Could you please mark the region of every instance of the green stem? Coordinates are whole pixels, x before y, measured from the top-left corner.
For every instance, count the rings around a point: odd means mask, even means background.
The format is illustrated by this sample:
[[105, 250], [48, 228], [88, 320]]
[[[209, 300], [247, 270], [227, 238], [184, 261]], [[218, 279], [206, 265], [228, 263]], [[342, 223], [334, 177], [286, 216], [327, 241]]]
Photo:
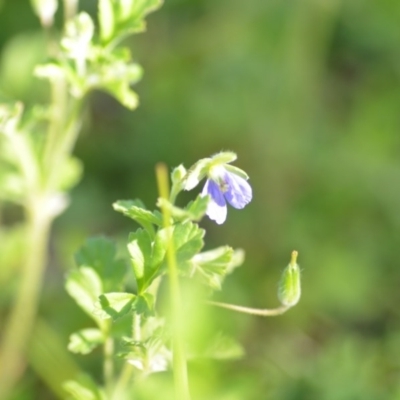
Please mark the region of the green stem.
[[16, 300], [5, 327], [3, 336], [0, 346], [0, 392], [3, 398], [7, 400], [24, 369], [24, 355], [36, 315], [42, 283], [43, 275], [47, 260], [46, 251], [50, 228], [54, 215], [48, 212], [48, 202], [56, 189], [58, 176], [73, 148], [79, 128], [79, 112], [82, 102], [74, 101], [68, 118], [64, 117], [68, 111], [65, 96], [66, 87], [59, 87], [60, 92], [53, 91], [52, 104], [55, 108], [50, 121], [44, 160], [44, 167], [41, 176], [37, 167], [37, 160], [33, 160], [25, 139], [19, 132], [11, 136], [15, 146], [18, 150], [21, 171], [27, 183], [29, 197], [26, 204], [27, 222], [27, 238], [26, 259], [21, 271], [21, 279], [17, 291]]
[[24, 355], [27, 343], [32, 330], [38, 304], [42, 282], [42, 277], [47, 258], [46, 254], [49, 230], [51, 221], [46, 215], [41, 203], [37, 203], [38, 205], [27, 214], [28, 234], [26, 252], [26, 259], [22, 268], [22, 275], [16, 298], [16, 302], [12, 310], [5, 328], [0, 348], [0, 391], [2, 398], [7, 399], [20, 376], [24, 368]]
[[114, 341], [110, 334], [111, 325], [111, 321], [107, 321], [107, 325], [104, 333], [107, 337], [106, 342], [105, 340], [103, 351], [104, 349], [104, 363], [103, 367], [104, 375], [105, 388], [107, 393], [111, 393], [113, 383], [114, 369], [114, 363], [113, 359], [114, 351]]
[[287, 311], [291, 307], [282, 305], [274, 309], [258, 309], [235, 305], [226, 303], [210, 301], [207, 301], [207, 305], [208, 304], [235, 311], [249, 314], [253, 315], [264, 316], [275, 316], [280, 315]]
[[[169, 244], [167, 248], [167, 259], [170, 290], [170, 298], [172, 318], [172, 338], [173, 360], [173, 367], [176, 396], [177, 400], [190, 400], [190, 394], [189, 390], [187, 366], [183, 337], [183, 326], [181, 317], [182, 313], [181, 306], [181, 296], [179, 283], [177, 262], [171, 232], [171, 218], [170, 213], [167, 207], [163, 207], [162, 211], [163, 215], [163, 222], [164, 228], [170, 231]], [[168, 199], [169, 195], [168, 170], [166, 165], [161, 163], [156, 166], [156, 171], [159, 193], [161, 198]]]
[[[132, 378], [133, 367], [126, 361], [121, 372], [118, 380], [115, 386], [114, 391], [111, 397], [111, 400], [120, 400], [124, 398], [124, 394], [125, 390]], [[132, 338], [136, 341], [141, 341], [141, 315], [134, 313], [132, 321]]]

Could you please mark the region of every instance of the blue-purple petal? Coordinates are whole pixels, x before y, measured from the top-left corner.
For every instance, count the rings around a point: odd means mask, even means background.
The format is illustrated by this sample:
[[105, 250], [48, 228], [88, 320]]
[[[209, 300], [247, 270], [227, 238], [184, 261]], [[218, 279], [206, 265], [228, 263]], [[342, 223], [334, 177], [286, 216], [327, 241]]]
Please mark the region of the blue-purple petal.
[[227, 185], [227, 190], [224, 194], [226, 199], [233, 207], [237, 209], [241, 209], [245, 207], [252, 199], [252, 188], [246, 180], [239, 176], [230, 172], [226, 172], [225, 177], [225, 181]]
[[222, 224], [226, 220], [227, 210], [226, 202], [224, 196], [217, 183], [208, 178], [202, 192], [202, 196], [208, 195], [210, 196], [210, 200], [208, 204], [206, 213], [210, 219], [214, 220], [218, 224]]

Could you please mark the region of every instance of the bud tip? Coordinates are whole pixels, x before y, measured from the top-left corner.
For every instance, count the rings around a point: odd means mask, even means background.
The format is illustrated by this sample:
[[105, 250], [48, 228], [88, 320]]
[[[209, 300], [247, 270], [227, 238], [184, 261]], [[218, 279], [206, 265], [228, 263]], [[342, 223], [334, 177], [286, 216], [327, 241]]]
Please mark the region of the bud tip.
[[295, 249], [294, 252], [293, 250], [291, 256], [291, 260], [290, 264], [292, 265], [295, 265], [297, 262], [298, 253]]

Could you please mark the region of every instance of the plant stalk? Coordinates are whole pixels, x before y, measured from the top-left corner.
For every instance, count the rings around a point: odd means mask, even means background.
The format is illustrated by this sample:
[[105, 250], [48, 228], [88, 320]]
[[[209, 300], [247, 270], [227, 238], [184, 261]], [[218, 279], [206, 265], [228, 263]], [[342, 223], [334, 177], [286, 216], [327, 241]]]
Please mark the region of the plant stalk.
[[[181, 297], [178, 274], [178, 269], [172, 235], [171, 224], [171, 216], [167, 207], [162, 207], [163, 221], [164, 228], [170, 231], [169, 243], [167, 249], [167, 258], [170, 292], [170, 301], [172, 317], [172, 338], [173, 360], [174, 384], [175, 384], [176, 398], [179, 400], [190, 400], [190, 396], [188, 380], [187, 364], [184, 344], [183, 339], [183, 331], [181, 301]], [[168, 200], [169, 196], [169, 183], [167, 166], [160, 162], [156, 167], [156, 171], [159, 193], [161, 198]]]
[[0, 347], [0, 392], [3, 399], [7, 399], [10, 395], [12, 390], [24, 369], [24, 355], [29, 337], [33, 327], [39, 300], [42, 283], [42, 276], [47, 260], [47, 247], [51, 218], [48, 218], [42, 203], [38, 202], [36, 206], [29, 211], [27, 217], [28, 234], [26, 248], [26, 258], [21, 273], [21, 279], [17, 294], [16, 301], [6, 324], [5, 329]]

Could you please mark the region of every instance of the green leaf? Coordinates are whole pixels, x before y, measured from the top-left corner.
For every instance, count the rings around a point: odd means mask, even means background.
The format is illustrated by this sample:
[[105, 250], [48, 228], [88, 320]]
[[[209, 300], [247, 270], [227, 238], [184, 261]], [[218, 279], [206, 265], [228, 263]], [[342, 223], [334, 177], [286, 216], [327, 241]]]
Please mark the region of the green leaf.
[[118, 24], [116, 31], [116, 36], [122, 38], [130, 34], [141, 32], [145, 31], [146, 25], [144, 19], [146, 15], [162, 6], [163, 0], [128, 0], [120, 3]]
[[160, 229], [155, 236], [154, 241], [152, 242], [148, 233], [142, 229], [138, 229], [135, 233], [130, 234], [129, 239], [128, 250], [131, 256], [132, 264], [139, 291], [140, 294], [145, 290], [158, 275], [165, 257], [167, 246], [168, 235], [166, 229]]
[[215, 290], [220, 290], [225, 276], [243, 261], [243, 252], [240, 250], [234, 251], [230, 246], [223, 246], [209, 251], [197, 254], [191, 259], [191, 266], [192, 270], [188, 272], [191, 275], [195, 274], [203, 283]]
[[154, 236], [154, 229], [153, 225], [162, 226], [163, 223], [161, 214], [157, 212], [152, 212], [146, 209], [143, 203], [138, 199], [134, 200], [120, 200], [114, 203], [113, 206], [114, 210], [120, 212], [124, 215], [134, 220], [146, 229], [150, 235]]
[[139, 290], [143, 285], [145, 274], [145, 268], [149, 266], [152, 250], [152, 245], [150, 237], [148, 233], [142, 229], [138, 229], [135, 233], [131, 233], [129, 236], [128, 250], [131, 257], [132, 265], [135, 276]]
[[206, 212], [209, 199], [208, 195], [203, 197], [199, 194], [196, 199], [188, 204], [186, 208], [187, 211], [191, 217], [190, 219], [193, 221], [200, 221], [205, 214]]
[[103, 390], [98, 388], [98, 386], [89, 376], [85, 375], [81, 375], [77, 380], [71, 380], [64, 383], [63, 386], [64, 390], [70, 395], [69, 399], [78, 400], [107, 400]]
[[73, 353], [86, 354], [90, 353], [93, 349], [104, 342], [104, 337], [102, 333], [99, 329], [90, 328], [88, 329], [84, 329], [74, 333], [70, 336], [68, 348]]
[[198, 225], [191, 222], [187, 222], [183, 223], [175, 224], [173, 233], [174, 247], [178, 264], [178, 266], [183, 265], [200, 251], [204, 244], [203, 239], [205, 233], [204, 229], [200, 229]]
[[98, 323], [101, 322], [93, 313], [95, 307], [94, 305], [100, 295], [103, 291], [102, 283], [96, 271], [92, 268], [83, 266], [78, 269], [74, 269], [68, 273], [66, 281], [66, 289], [69, 294], [86, 313]]
[[98, 10], [98, 16], [100, 28], [100, 35], [102, 42], [108, 42], [112, 37], [114, 32], [115, 24], [114, 10], [113, 7], [112, 0], [99, 0]]
[[109, 293], [103, 294], [99, 296], [99, 301], [95, 303], [96, 308], [95, 313], [99, 318], [104, 319], [113, 318], [111, 319], [115, 320], [131, 312], [132, 312], [132, 306], [136, 298], [135, 294], [118, 292], [116, 293]]
[[137, 297], [135, 304], [135, 311], [139, 314], [145, 314], [146, 316], [150, 315], [154, 313], [155, 300], [154, 296], [149, 293], [143, 293], [143, 294]]
[[116, 258], [116, 251], [115, 244], [111, 241], [103, 237], [98, 237], [96, 238], [89, 238], [81, 249], [75, 254], [75, 260], [78, 266], [84, 266], [93, 268], [97, 273], [101, 280], [103, 285], [104, 292], [121, 290], [126, 271], [126, 267], [123, 261], [114, 259]]

